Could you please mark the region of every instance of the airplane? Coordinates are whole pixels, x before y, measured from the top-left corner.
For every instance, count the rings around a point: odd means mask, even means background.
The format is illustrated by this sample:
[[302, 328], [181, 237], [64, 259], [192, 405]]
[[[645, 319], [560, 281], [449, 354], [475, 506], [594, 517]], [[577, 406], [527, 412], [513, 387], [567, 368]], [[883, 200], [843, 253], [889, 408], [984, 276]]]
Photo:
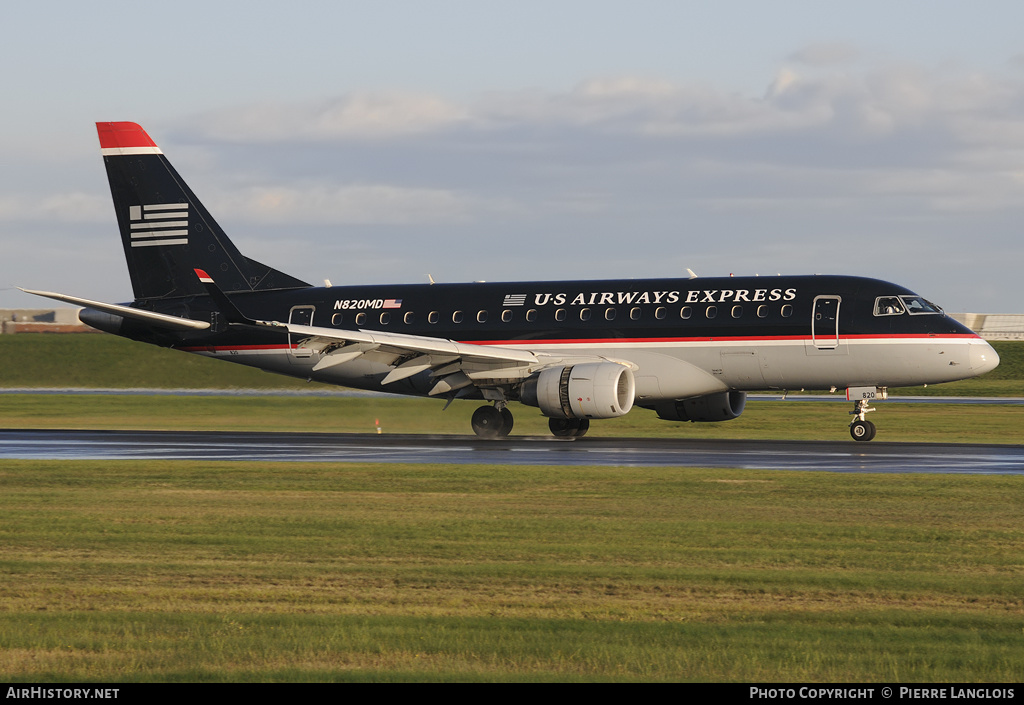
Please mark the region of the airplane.
[[472, 417], [473, 432], [484, 438], [506, 437], [514, 427], [510, 401], [539, 409], [554, 436], [579, 438], [588, 432], [591, 420], [620, 417], [637, 405], [668, 421], [721, 422], [741, 416], [748, 392], [759, 390], [844, 390], [854, 404], [849, 430], [854, 441], [871, 441], [877, 429], [865, 416], [890, 387], [933, 384], [975, 377], [996, 368], [1000, 359], [990, 345], [931, 302], [902, 286], [863, 276], [800, 276], [643, 279], [331, 286], [317, 287], [247, 257], [239, 251], [142, 127], [132, 122], [100, 122], [97, 129], [134, 294], [130, 304], [110, 304], [52, 292], [24, 291], [84, 307], [79, 318], [94, 328], [131, 339], [315, 381], [355, 388], [444, 399], [484, 400]]

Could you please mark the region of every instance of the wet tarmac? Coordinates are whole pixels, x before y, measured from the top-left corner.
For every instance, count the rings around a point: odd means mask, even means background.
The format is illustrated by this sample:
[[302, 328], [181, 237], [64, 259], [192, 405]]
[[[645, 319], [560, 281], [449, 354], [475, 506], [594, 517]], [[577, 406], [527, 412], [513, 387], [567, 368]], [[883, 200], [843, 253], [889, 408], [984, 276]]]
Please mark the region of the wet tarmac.
[[845, 472], [986, 474], [1024, 474], [1024, 445], [947, 444], [927, 443], [772, 441], [683, 439], [513, 437], [489, 441], [470, 436], [367, 435], [363, 434], [106, 431], [74, 430], [0, 430], [0, 458], [47, 459], [175, 459], [245, 461], [476, 464], [555, 466], [591, 465], [614, 466], [678, 466]]

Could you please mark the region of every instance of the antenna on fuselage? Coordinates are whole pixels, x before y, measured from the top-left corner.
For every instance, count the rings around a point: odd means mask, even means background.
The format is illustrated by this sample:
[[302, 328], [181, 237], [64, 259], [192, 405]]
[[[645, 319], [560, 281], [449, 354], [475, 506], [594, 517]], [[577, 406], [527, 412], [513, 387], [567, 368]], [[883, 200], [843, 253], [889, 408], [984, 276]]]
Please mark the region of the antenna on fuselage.
[[699, 276], [695, 273], [689, 268], [686, 269], [689, 275], [689, 279], [694, 279], [698, 277]]
[[427, 275], [429, 282], [430, 285], [434, 285], [436, 283], [435, 281], [429, 273]]

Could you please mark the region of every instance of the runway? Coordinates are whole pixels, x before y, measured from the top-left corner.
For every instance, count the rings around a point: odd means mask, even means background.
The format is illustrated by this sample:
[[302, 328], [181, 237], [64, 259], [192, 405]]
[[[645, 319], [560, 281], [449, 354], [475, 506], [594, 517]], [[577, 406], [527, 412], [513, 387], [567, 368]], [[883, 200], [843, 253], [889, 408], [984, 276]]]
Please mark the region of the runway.
[[469, 436], [436, 436], [290, 433], [177, 432], [59, 430], [0, 430], [0, 459], [181, 459], [219, 461], [329, 462], [526, 465], [671, 466], [880, 473], [1024, 474], [1024, 445], [943, 444], [922, 443], [771, 441], [680, 439], [513, 437], [488, 441]]

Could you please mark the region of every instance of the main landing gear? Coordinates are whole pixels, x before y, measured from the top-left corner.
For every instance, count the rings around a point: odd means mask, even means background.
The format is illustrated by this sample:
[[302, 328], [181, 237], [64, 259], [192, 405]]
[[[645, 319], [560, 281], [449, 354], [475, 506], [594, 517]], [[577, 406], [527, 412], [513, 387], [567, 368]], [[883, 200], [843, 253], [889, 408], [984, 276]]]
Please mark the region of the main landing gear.
[[872, 422], [865, 419], [866, 413], [876, 410], [868, 406], [869, 401], [865, 399], [856, 400], [854, 410], [849, 413], [856, 418], [850, 423], [850, 431], [852, 438], [856, 441], [869, 441], [873, 439], [876, 433], [876, 427]]
[[477, 436], [489, 439], [505, 437], [512, 431], [514, 419], [512, 414], [505, 405], [496, 403], [495, 406], [481, 406], [473, 413], [471, 421], [472, 427]]
[[[481, 406], [473, 413], [471, 423], [473, 430], [477, 436], [487, 439], [502, 438], [508, 436], [513, 427], [514, 421], [512, 414], [503, 402], [498, 402], [493, 406]], [[550, 418], [549, 423], [549, 428], [555, 437], [582, 437], [588, 432], [590, 423], [588, 419], [560, 419]]]

